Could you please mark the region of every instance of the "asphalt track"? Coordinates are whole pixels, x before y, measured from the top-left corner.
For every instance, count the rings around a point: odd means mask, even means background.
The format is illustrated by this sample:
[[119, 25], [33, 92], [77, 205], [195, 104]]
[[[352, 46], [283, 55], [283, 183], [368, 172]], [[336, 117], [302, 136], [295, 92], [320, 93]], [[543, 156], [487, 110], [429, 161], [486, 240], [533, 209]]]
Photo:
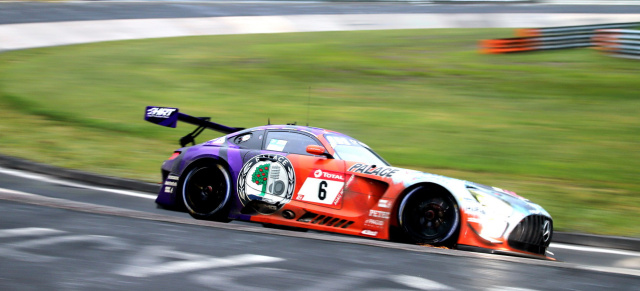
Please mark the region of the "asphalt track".
[[640, 290], [640, 252], [552, 244], [551, 250], [560, 261], [548, 261], [441, 249], [314, 232], [296, 232], [264, 228], [255, 224], [234, 222], [227, 224], [194, 220], [184, 213], [155, 208], [153, 201], [155, 194], [102, 188], [6, 168], [0, 168], [0, 270], [0, 286], [2, 290], [54, 289], [59, 290], [185, 289], [238, 290], [535, 290]]
[[[119, 290], [148, 289], [169, 290], [182, 289], [243, 290], [591, 290], [640, 290], [640, 253], [636, 252], [553, 244], [551, 248], [559, 262], [553, 262], [397, 244], [374, 240], [311, 232], [302, 233], [269, 229], [246, 223], [223, 224], [193, 220], [183, 213], [154, 208], [153, 194], [89, 186], [2, 168], [0, 176], [0, 290]], [[0, 23], [54, 22], [146, 18], [180, 18], [247, 15], [356, 14], [399, 13], [581, 13], [639, 13], [639, 6], [576, 7], [572, 6], [492, 5], [454, 6], [391, 4], [254, 3], [250, 5], [233, 3], [91, 3], [76, 2], [59, 4], [45, 3], [0, 3]]]

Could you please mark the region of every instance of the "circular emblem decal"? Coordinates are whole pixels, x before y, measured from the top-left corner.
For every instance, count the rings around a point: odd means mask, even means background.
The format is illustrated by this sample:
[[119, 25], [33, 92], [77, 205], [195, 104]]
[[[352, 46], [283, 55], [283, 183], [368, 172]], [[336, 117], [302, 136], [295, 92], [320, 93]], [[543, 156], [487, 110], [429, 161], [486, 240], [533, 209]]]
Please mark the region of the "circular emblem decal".
[[256, 211], [263, 214], [270, 214], [278, 210], [291, 200], [295, 187], [295, 172], [290, 162], [285, 156], [269, 154], [261, 154], [250, 159], [242, 168], [238, 177], [238, 195], [243, 206], [252, 208]]
[[322, 177], [322, 171], [319, 169], [314, 172], [314, 177], [316, 178], [320, 178], [321, 175]]

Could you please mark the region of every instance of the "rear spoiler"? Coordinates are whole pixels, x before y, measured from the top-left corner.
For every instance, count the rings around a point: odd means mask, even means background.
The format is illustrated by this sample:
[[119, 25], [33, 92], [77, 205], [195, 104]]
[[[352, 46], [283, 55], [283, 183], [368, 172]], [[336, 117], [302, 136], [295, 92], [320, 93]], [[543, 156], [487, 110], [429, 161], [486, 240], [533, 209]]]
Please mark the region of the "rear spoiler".
[[195, 144], [195, 139], [205, 128], [228, 134], [239, 131], [245, 128], [235, 128], [211, 122], [209, 117], [195, 117], [179, 112], [179, 108], [151, 106], [147, 106], [145, 113], [145, 120], [163, 126], [175, 128], [178, 121], [182, 121], [188, 123], [199, 126], [194, 131], [181, 138], [180, 141], [181, 146], [185, 146], [189, 143]]

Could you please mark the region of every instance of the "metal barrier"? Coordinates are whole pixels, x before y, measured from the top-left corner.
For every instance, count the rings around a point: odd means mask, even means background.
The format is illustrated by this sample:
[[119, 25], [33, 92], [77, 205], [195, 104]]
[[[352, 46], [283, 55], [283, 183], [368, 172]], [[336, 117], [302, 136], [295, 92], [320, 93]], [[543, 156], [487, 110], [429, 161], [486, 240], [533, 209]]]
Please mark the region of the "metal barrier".
[[640, 59], [640, 30], [607, 29], [609, 30], [598, 30], [593, 38], [593, 44], [595, 48], [603, 52], [612, 56], [625, 58]]
[[621, 23], [599, 24], [591, 25], [569, 26], [541, 28], [516, 29], [516, 36], [523, 37], [535, 36], [562, 35], [575, 34], [594, 33], [595, 30], [606, 29], [611, 29], [628, 28], [640, 26], [640, 22], [632, 22], [630, 23]]
[[480, 51], [483, 53], [506, 53], [570, 48], [587, 47], [593, 46], [592, 39], [597, 30], [617, 28], [631, 28], [640, 26], [640, 22], [635, 22], [631, 23], [620, 23], [591, 25], [571, 26], [542, 28], [522, 29], [517, 29], [515, 34], [519, 37], [498, 39], [484, 40], [480, 41]]

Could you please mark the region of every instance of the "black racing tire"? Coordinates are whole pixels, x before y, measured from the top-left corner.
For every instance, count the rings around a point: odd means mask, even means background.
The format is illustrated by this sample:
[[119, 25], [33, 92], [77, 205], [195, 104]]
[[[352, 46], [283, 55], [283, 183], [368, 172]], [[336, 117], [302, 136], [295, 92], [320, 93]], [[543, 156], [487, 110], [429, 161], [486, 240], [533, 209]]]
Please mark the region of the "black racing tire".
[[411, 190], [402, 200], [398, 209], [398, 220], [404, 237], [413, 243], [426, 244], [452, 247], [456, 243], [460, 222], [460, 211], [458, 205], [452, 195], [446, 190], [438, 186], [420, 186]]
[[185, 177], [182, 187], [182, 193], [184, 205], [191, 216], [197, 219], [216, 220], [214, 221], [228, 222], [228, 207], [230, 199], [232, 185], [228, 171], [221, 164], [208, 164], [206, 165], [199, 165], [190, 169]]

